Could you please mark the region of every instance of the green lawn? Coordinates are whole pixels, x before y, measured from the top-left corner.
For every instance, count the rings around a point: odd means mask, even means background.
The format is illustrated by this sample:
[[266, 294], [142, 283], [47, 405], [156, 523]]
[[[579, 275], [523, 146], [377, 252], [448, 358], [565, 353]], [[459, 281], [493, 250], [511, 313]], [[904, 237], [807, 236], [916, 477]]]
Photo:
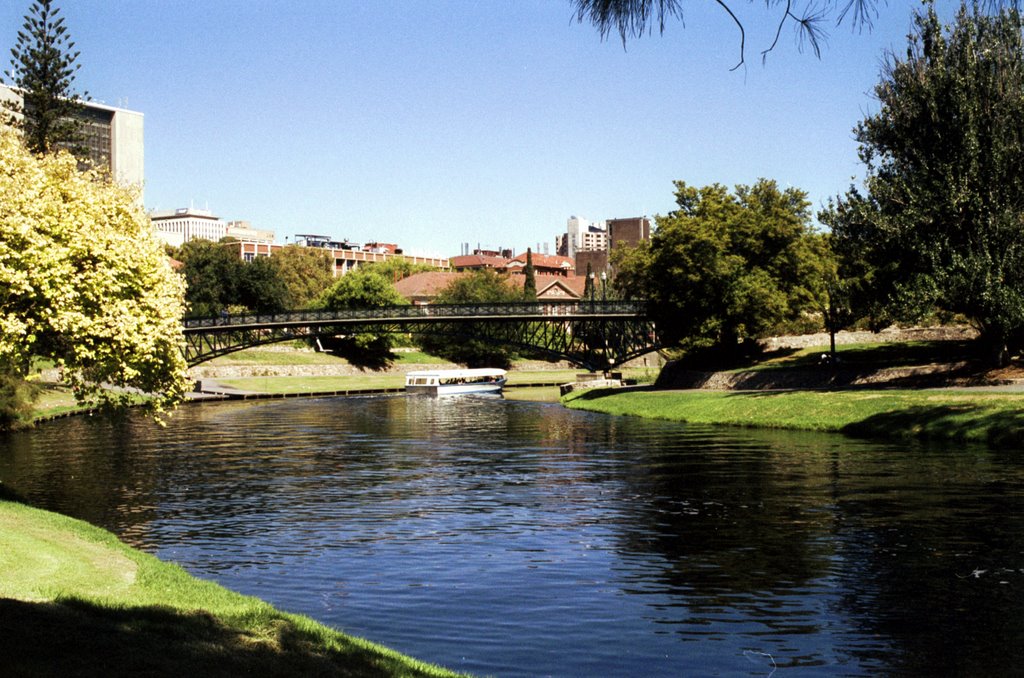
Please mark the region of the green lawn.
[[663, 391], [647, 390], [625, 391], [579, 391], [562, 399], [567, 407], [618, 415], [632, 415], [696, 423], [839, 432], [868, 437], [917, 438], [941, 440], [957, 440], [1019, 445], [1024, 443], [1024, 393], [954, 390], [852, 390], [839, 391]]
[[110, 533], [77, 520], [0, 499], [0, 636], [4, 638], [3, 666], [5, 675], [204, 676], [440, 676], [453, 674], [360, 639], [353, 638], [301, 616], [284, 613], [258, 599], [238, 594], [211, 582], [197, 579], [178, 567], [126, 546]]

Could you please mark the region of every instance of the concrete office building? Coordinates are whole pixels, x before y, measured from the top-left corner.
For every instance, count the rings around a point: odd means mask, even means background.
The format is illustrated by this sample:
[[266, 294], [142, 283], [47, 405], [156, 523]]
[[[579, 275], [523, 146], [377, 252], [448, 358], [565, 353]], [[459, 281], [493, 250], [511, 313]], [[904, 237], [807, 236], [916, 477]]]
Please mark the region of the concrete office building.
[[223, 238], [227, 235], [228, 223], [215, 216], [208, 210], [202, 210], [191, 208], [182, 208], [176, 210], [150, 213], [150, 219], [156, 235], [168, 244], [177, 247], [188, 241], [198, 239], [204, 239], [216, 242]]
[[[83, 102], [85, 108], [82, 113], [84, 144], [88, 151], [89, 159], [98, 166], [108, 168], [116, 181], [122, 184], [140, 187], [140, 204], [142, 200], [141, 192], [144, 182], [144, 117], [142, 113], [92, 102]], [[0, 84], [0, 101], [22, 101], [22, 97], [16, 89]]]
[[586, 251], [605, 250], [608, 246], [606, 226], [604, 222], [592, 222], [572, 215], [567, 221], [566, 233], [556, 238], [556, 251], [558, 255], [574, 258], [577, 252]]

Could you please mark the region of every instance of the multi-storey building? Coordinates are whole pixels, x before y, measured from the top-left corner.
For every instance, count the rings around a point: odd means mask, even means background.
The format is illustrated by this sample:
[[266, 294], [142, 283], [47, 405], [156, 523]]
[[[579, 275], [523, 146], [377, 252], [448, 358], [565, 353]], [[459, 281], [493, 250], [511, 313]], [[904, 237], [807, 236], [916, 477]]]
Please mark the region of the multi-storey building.
[[[89, 158], [95, 165], [108, 168], [113, 178], [120, 183], [137, 186], [141, 193], [144, 180], [144, 115], [138, 112], [91, 102], [85, 102], [81, 117], [84, 124], [83, 130], [84, 142]], [[11, 101], [22, 102], [22, 97], [17, 89], [0, 84], [0, 101]]]
[[606, 226], [604, 222], [592, 222], [572, 215], [567, 221], [567, 229], [565, 234], [556, 237], [556, 254], [574, 258], [577, 252], [584, 251], [606, 250], [608, 247]]
[[607, 221], [609, 250], [624, 246], [633, 247], [650, 240], [651, 225], [649, 217], [634, 217], [633, 218], [613, 219]]
[[157, 235], [165, 242], [176, 247], [191, 240], [204, 239], [216, 242], [223, 238], [227, 235], [228, 223], [213, 215], [209, 210], [202, 210], [191, 208], [182, 208], [176, 210], [150, 213], [151, 222]]

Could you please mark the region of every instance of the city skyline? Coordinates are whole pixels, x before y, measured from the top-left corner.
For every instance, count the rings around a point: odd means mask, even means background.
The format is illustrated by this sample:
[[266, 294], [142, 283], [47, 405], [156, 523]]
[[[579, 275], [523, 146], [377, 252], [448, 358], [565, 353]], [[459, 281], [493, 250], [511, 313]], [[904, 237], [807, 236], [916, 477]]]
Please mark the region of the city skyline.
[[[464, 243], [522, 248], [551, 242], [572, 214], [592, 220], [662, 214], [674, 209], [673, 180], [694, 184], [751, 184], [762, 176], [807, 191], [815, 211], [830, 197], [843, 192], [861, 171], [851, 130], [876, 105], [871, 95], [886, 48], [901, 53], [912, 21], [908, 6], [883, 6], [871, 32], [856, 33], [847, 24], [833, 30], [821, 59], [798, 51], [788, 30], [763, 67], [758, 51], [769, 44], [770, 27], [747, 23], [747, 66], [731, 73], [740, 44], [734, 27], [718, 8], [688, 8], [685, 23], [670, 23], [663, 34], [629, 42], [625, 49], [617, 38], [603, 41], [591, 25], [576, 23], [570, 2], [309, 3], [300, 10], [270, 2], [227, 0], [214, 3], [82, 0], [59, 5], [82, 63], [74, 88], [108, 105], [139, 111], [145, 116], [146, 208], [165, 210], [201, 204], [227, 219], [245, 220], [283, 236], [314, 232], [352, 241], [389, 240], [411, 253], [450, 256]], [[8, 3], [0, 17], [0, 42], [13, 44], [30, 2]], [[951, 4], [939, 3], [946, 18]]]

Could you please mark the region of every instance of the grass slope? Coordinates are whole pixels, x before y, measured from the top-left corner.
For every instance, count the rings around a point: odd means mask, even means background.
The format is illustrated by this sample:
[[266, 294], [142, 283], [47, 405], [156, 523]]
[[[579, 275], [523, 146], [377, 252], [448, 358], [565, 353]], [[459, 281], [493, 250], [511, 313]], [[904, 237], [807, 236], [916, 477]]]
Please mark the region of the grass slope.
[[0, 637], [4, 638], [3, 667], [5, 676], [69, 675], [98, 676], [158, 675], [234, 676], [241, 675], [280, 676], [312, 675], [335, 676], [440, 676], [453, 674], [360, 639], [353, 638], [301, 616], [280, 612], [265, 602], [227, 590], [217, 584], [192, 577], [181, 568], [126, 546], [110, 533], [80, 521], [0, 499]]
[[601, 390], [572, 393], [562, 401], [569, 408], [621, 415], [633, 415], [686, 422], [838, 432], [865, 437], [880, 437], [975, 441], [1003, 445], [1024, 443], [1024, 394], [983, 391], [909, 390], [785, 391], [710, 391]]

